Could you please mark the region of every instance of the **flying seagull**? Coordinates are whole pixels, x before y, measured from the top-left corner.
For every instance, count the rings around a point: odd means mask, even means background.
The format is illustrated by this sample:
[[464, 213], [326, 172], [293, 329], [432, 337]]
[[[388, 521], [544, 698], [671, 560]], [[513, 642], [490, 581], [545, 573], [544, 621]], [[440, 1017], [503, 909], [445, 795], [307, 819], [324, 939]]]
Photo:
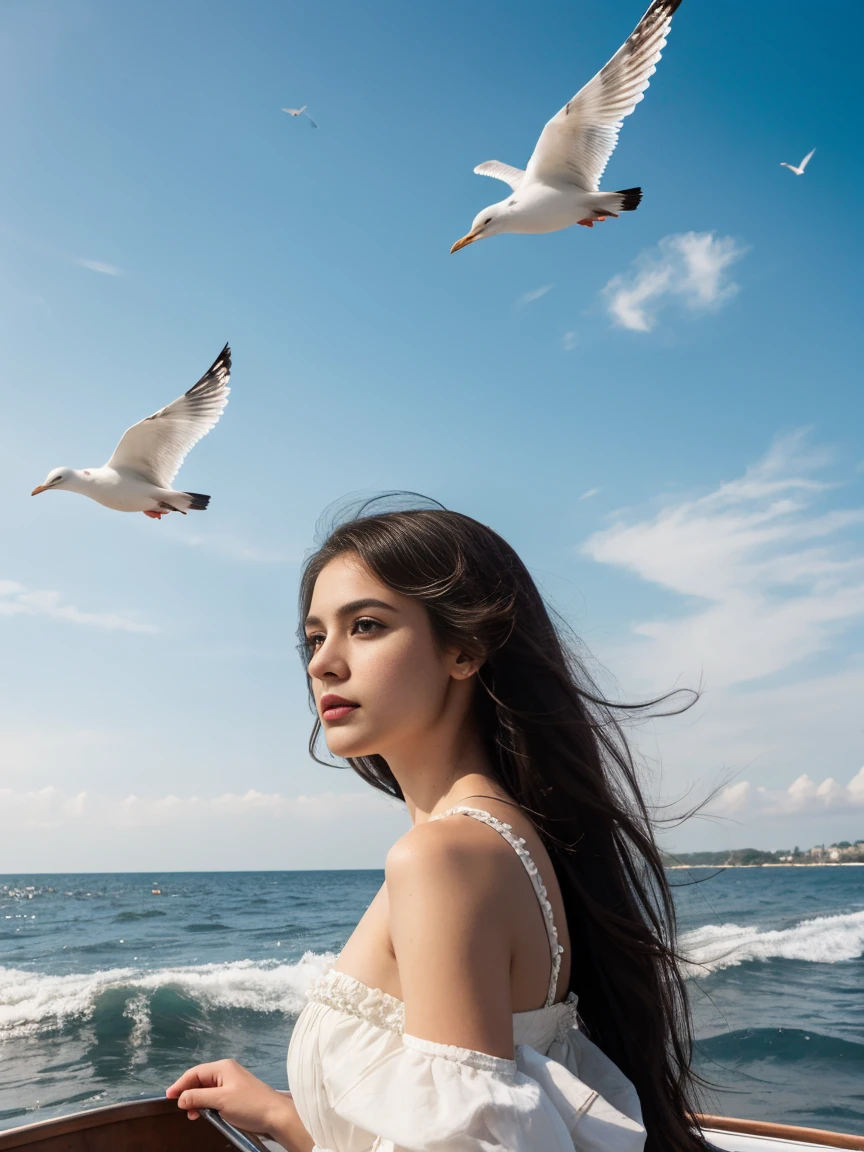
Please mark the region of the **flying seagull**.
[[84, 495], [111, 509], [126, 512], [142, 512], [149, 517], [160, 520], [165, 513], [207, 509], [210, 495], [172, 490], [171, 485], [187, 453], [218, 421], [227, 403], [232, 354], [227, 343], [219, 356], [202, 378], [182, 396], [127, 430], [106, 464], [101, 467], [80, 470], [67, 467], [54, 468], [30, 495], [61, 488]]
[[318, 124], [312, 119], [307, 110], [308, 105], [303, 105], [302, 107], [297, 109], [293, 108], [283, 108], [282, 111], [294, 117], [298, 117], [301, 115], [305, 115], [309, 121], [312, 128], [318, 128]]
[[786, 167], [799, 176], [803, 175], [807, 165], [814, 154], [816, 149], [814, 148], [803, 158], [797, 167], [786, 162], [781, 162], [781, 166]]
[[598, 190], [600, 179], [615, 147], [623, 118], [633, 112], [649, 83], [665, 45], [672, 17], [682, 0], [653, 0], [637, 27], [611, 60], [545, 125], [525, 171], [494, 160], [479, 164], [473, 172], [498, 179], [512, 187], [512, 194], [478, 213], [468, 234], [451, 246], [451, 254], [478, 240], [500, 233], [546, 233], [579, 224], [589, 227], [623, 211], [636, 210], [642, 198], [641, 187], [603, 193]]

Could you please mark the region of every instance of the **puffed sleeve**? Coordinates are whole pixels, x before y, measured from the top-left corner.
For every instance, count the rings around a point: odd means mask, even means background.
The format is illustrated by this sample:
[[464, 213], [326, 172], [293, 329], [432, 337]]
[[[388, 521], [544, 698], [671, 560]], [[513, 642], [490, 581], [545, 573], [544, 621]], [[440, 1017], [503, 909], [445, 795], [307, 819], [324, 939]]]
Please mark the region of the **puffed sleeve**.
[[639, 1100], [634, 1087], [612, 1061], [577, 1028], [572, 1028], [563, 1042], [556, 1043], [545, 1057], [529, 1046], [519, 1046], [516, 1052], [517, 1064], [521, 1072], [533, 1079], [546, 1094], [567, 1125], [574, 1148], [581, 1152], [642, 1152], [646, 1137]]
[[[517, 1060], [508, 1060], [461, 1048], [436, 1043], [406, 1034], [400, 1047], [381, 1053], [381, 1059], [369, 1065], [358, 1079], [346, 1066], [345, 1083], [341, 1082], [338, 1067], [328, 1071], [328, 1092], [334, 1111], [347, 1122], [376, 1136], [374, 1152], [573, 1152], [574, 1147], [587, 1152], [641, 1152], [645, 1129], [603, 1101], [596, 1091], [567, 1070], [526, 1047], [517, 1049]], [[584, 1124], [591, 1120], [587, 1141], [581, 1139]]]

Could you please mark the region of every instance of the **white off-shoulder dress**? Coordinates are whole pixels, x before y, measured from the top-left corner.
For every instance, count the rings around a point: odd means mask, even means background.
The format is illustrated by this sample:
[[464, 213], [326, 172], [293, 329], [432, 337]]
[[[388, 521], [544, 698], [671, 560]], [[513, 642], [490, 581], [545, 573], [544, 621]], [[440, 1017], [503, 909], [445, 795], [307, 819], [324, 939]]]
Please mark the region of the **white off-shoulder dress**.
[[332, 968], [313, 984], [291, 1039], [288, 1056], [288, 1080], [300, 1118], [315, 1142], [316, 1152], [574, 1152], [642, 1152], [645, 1136], [639, 1100], [631, 1081], [578, 1029], [576, 997], [554, 1004], [562, 951], [545, 887], [525, 844], [509, 826], [482, 810], [459, 806], [433, 818], [462, 814], [487, 824], [509, 842], [525, 865], [543, 910], [552, 957], [549, 991], [543, 1008], [513, 1014], [515, 1058], [510, 1060], [405, 1034], [402, 1001]]

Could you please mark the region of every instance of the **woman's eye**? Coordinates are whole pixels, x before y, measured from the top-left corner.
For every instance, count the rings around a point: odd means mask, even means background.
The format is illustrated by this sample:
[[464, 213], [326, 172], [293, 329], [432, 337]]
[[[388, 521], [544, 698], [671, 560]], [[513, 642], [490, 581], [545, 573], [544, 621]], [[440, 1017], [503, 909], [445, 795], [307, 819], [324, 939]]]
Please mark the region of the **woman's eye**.
[[354, 622], [352, 630], [352, 634], [365, 635], [369, 635], [379, 630], [383, 626], [377, 621], [370, 618], [361, 618]]
[[324, 636], [321, 634], [311, 634], [306, 636], [306, 646], [309, 651], [313, 651], [324, 642]]

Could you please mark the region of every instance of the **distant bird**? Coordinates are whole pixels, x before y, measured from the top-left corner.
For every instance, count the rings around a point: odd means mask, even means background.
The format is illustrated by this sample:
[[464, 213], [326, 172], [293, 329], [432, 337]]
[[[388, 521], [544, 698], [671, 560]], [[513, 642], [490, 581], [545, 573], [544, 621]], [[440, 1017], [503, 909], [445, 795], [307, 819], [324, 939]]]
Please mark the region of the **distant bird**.
[[473, 172], [501, 180], [512, 188], [513, 194], [477, 214], [470, 232], [451, 247], [451, 254], [478, 240], [500, 233], [547, 233], [578, 224], [588, 226], [624, 211], [636, 210], [643, 194], [640, 187], [610, 192], [598, 192], [600, 179], [615, 147], [624, 116], [631, 114], [648, 86], [666, 42], [672, 17], [682, 0], [654, 0], [630, 37], [599, 73], [545, 125], [525, 171], [494, 160], [479, 164]]
[[814, 148], [803, 158], [797, 167], [786, 162], [781, 162], [781, 166], [786, 167], [798, 176], [802, 176], [807, 165], [814, 154], [816, 149]]
[[283, 108], [282, 111], [294, 117], [298, 117], [301, 115], [305, 115], [309, 121], [312, 128], [318, 128], [318, 124], [312, 118], [307, 111], [307, 105], [303, 105], [300, 109], [288, 108]]
[[226, 344], [219, 356], [204, 376], [180, 398], [126, 430], [108, 463], [101, 467], [81, 470], [65, 467], [55, 468], [30, 495], [35, 495], [48, 490], [62, 489], [85, 495], [112, 510], [141, 513], [159, 520], [165, 513], [207, 509], [210, 495], [172, 490], [171, 485], [187, 453], [218, 421], [228, 401], [231, 360], [230, 347]]

